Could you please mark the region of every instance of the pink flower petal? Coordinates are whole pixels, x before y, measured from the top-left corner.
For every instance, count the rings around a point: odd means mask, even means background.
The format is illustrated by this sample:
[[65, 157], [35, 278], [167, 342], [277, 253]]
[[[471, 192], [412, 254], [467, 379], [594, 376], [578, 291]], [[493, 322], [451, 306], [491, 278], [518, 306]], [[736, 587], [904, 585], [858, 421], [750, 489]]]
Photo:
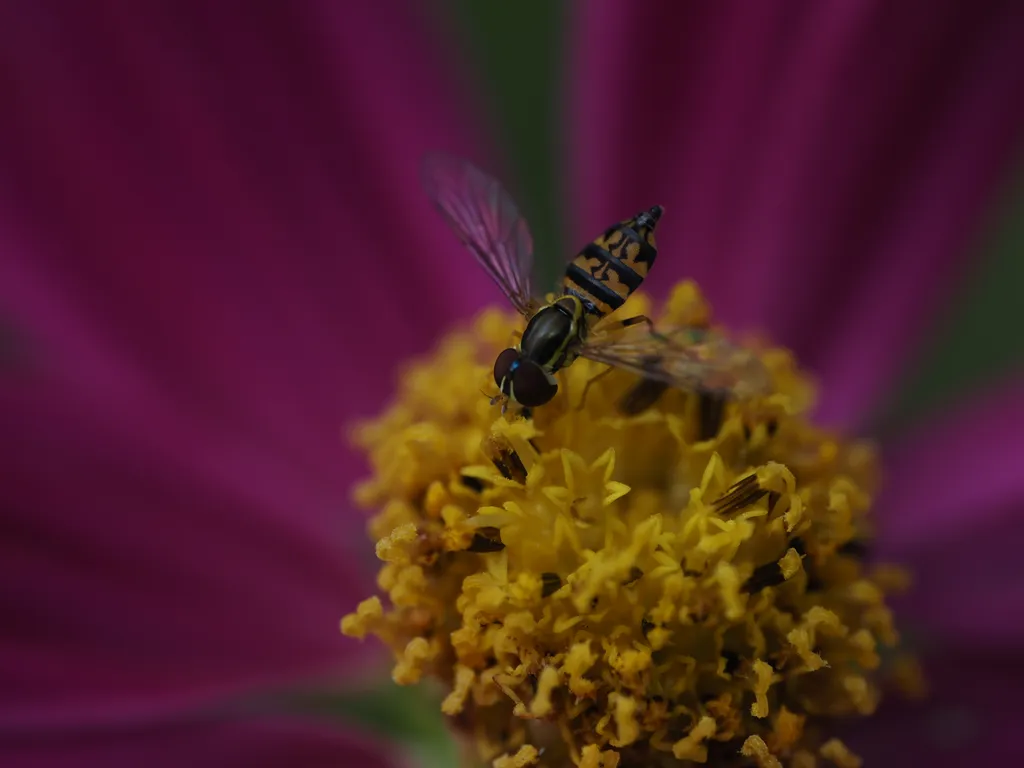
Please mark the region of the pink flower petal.
[[0, 643], [0, 722], [11, 728], [156, 714], [229, 690], [336, 671], [353, 650], [339, 635], [338, 621], [369, 588], [363, 520], [350, 511], [349, 487], [363, 466], [343, 445], [342, 426], [379, 407], [390, 391], [398, 361], [420, 350], [493, 290], [419, 190], [418, 157], [435, 146], [473, 154], [469, 124], [440, 61], [427, 44], [421, 5], [400, 0], [341, 7], [331, 1], [267, 4], [176, 2], [18, 3], [0, 7], [0, 108], [0, 322], [14, 337], [22, 357], [0, 365], [0, 426], [4, 439], [4, 584], [0, 596], [6, 630]]
[[878, 502], [879, 556], [906, 563], [915, 573], [916, 589], [895, 605], [897, 613], [929, 646], [1018, 649], [1024, 641], [1024, 567], [1020, 564], [1024, 545], [1024, 475], [1020, 474], [1024, 455], [1024, 378], [1016, 378], [993, 392], [979, 393], [976, 402], [963, 406], [936, 423], [927, 424], [886, 450], [886, 484]]
[[923, 6], [883, 2], [706, 3], [659, 0], [638, 9], [627, 3], [577, 3], [568, 124], [576, 241], [581, 244], [612, 222], [658, 202], [667, 208], [658, 232], [662, 253], [650, 287], [661, 293], [683, 275], [699, 280], [722, 320], [741, 330], [767, 329], [823, 377], [822, 420], [849, 425], [862, 417], [909, 359], [905, 351], [919, 339], [933, 312], [961, 274], [984, 213], [1024, 135], [1024, 5], [1012, 2], [972, 4], [943, 0]]
[[180, 723], [115, 732], [98, 731], [67, 735], [59, 739], [38, 739], [31, 735], [0, 737], [0, 762], [7, 768], [70, 768], [74, 766], [102, 766], [106, 768], [183, 768], [226, 768], [233, 765], [251, 768], [279, 768], [286, 765], [307, 768], [336, 768], [341, 765], [362, 768], [390, 768], [399, 764], [392, 750], [384, 744], [318, 724], [294, 720], [255, 718], [242, 722]]
[[1024, 678], [1024, 665], [1018, 653], [991, 656], [978, 653], [935, 657], [925, 668], [931, 685], [929, 699], [918, 702], [908, 702], [889, 696], [874, 716], [851, 727], [843, 738], [864, 760], [864, 765], [873, 768], [901, 768], [909, 763], [935, 768], [962, 768], [966, 766], [1015, 766], [1024, 763], [1024, 743], [1019, 734], [1019, 724], [1024, 714], [1020, 693], [1021, 682]]

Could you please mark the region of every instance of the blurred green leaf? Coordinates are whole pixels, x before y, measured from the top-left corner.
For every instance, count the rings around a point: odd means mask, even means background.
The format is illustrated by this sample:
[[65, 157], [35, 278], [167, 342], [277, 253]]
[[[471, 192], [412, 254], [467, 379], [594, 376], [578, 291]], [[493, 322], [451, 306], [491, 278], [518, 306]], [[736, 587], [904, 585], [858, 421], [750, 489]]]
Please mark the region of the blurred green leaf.
[[891, 433], [925, 417], [1001, 376], [1020, 369], [1024, 360], [1024, 297], [1024, 174], [1019, 174], [1015, 183], [994, 210], [993, 222], [981, 240], [974, 268], [949, 308], [937, 321], [915, 365], [877, 421], [881, 433]]
[[466, 44], [466, 54], [480, 64], [481, 71], [477, 79], [497, 127], [500, 140], [516, 170], [516, 179], [506, 179], [530, 225], [536, 246], [538, 286], [553, 286], [565, 263], [563, 187], [558, 174], [561, 135], [560, 99], [563, 70], [563, 31], [567, 4], [559, 0], [522, 0], [518, 2], [480, 2], [476, 0], [450, 0]]
[[442, 696], [437, 688], [428, 684], [412, 686], [398, 686], [386, 676], [373, 684], [362, 683], [359, 688], [351, 690], [305, 690], [286, 693], [249, 703], [250, 707], [259, 710], [322, 718], [374, 735], [392, 744], [398, 743], [424, 768], [448, 768], [460, 764], [457, 745], [447, 728], [440, 707]]

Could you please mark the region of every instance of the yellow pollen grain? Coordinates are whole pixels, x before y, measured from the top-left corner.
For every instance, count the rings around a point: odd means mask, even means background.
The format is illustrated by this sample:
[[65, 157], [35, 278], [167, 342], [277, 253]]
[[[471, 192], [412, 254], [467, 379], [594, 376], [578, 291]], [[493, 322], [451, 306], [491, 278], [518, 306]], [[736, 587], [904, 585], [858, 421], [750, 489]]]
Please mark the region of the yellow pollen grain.
[[713, 736], [716, 730], [716, 724], [714, 718], [704, 715], [688, 735], [675, 743], [672, 748], [673, 755], [680, 760], [690, 760], [701, 763], [705, 762], [707, 758], [707, 749], [704, 743], [709, 737]]
[[537, 765], [539, 754], [537, 749], [530, 745], [523, 745], [514, 755], [498, 757], [493, 763], [494, 768], [526, 768], [529, 766]]
[[[759, 343], [749, 347], [773, 384], [765, 395], [712, 403], [711, 397], [667, 389], [636, 414], [622, 408], [641, 382], [633, 373], [607, 368], [582, 358], [557, 374], [559, 393], [528, 421], [490, 406], [493, 361], [524, 322], [507, 312], [490, 310], [443, 340], [433, 354], [405, 366], [394, 405], [351, 433], [373, 469], [355, 491], [356, 502], [374, 513], [367, 528], [376, 544], [379, 595], [363, 600], [340, 624], [345, 636], [379, 638], [394, 654], [393, 680], [406, 686], [430, 678], [446, 688], [441, 710], [483, 762], [500, 768], [634, 768], [748, 759], [762, 768], [811, 768], [826, 761], [841, 768], [859, 766], [859, 759], [829, 733], [835, 719], [869, 716], [881, 700], [876, 669], [910, 689], [921, 689], [919, 669], [905, 654], [891, 672], [881, 662], [899, 639], [887, 598], [907, 586], [907, 576], [894, 565], [867, 566], [854, 552], [872, 535], [870, 512], [878, 477], [872, 446], [814, 426], [808, 419], [815, 389], [788, 352]], [[642, 295], [629, 299], [630, 314], [651, 314], [658, 326], [713, 323], [710, 311], [693, 282], [678, 285], [658, 315]]]
[[788, 581], [801, 570], [801, 558], [798, 552], [794, 549], [790, 548], [779, 562], [783, 578]]
[[769, 703], [767, 693], [774, 679], [774, 670], [770, 665], [760, 659], [753, 662], [753, 672], [755, 679], [753, 690], [755, 696], [755, 700], [750, 709], [752, 715], [757, 718], [766, 718], [769, 713]]
[[578, 763], [579, 768], [618, 768], [620, 760], [618, 752], [612, 750], [602, 751], [595, 745], [587, 745], [582, 751], [580, 759]]
[[820, 747], [820, 755], [829, 760], [839, 768], [861, 768], [862, 764], [861, 759], [851, 753], [845, 745], [839, 739], [831, 739]]
[[538, 680], [537, 692], [530, 706], [530, 714], [534, 717], [540, 718], [545, 717], [551, 713], [554, 707], [551, 697], [554, 690], [560, 683], [558, 669], [548, 666], [543, 669]]
[[617, 733], [609, 740], [613, 747], [623, 747], [635, 742], [641, 735], [639, 724], [636, 719], [638, 707], [636, 700], [631, 697], [612, 694], [614, 718]]
[[771, 752], [781, 754], [787, 753], [801, 740], [806, 716], [794, 713], [783, 706], [775, 719], [773, 726], [773, 731], [769, 738], [768, 745]]
[[743, 744], [740, 754], [754, 759], [759, 768], [782, 768], [782, 763], [769, 750], [768, 746], [760, 736], [755, 735], [747, 738]]

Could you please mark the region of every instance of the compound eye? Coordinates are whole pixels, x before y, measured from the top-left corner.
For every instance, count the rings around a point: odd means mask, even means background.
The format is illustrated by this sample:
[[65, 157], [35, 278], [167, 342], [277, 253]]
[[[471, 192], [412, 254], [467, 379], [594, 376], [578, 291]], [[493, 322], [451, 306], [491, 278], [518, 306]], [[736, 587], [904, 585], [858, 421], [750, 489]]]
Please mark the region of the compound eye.
[[501, 352], [497, 358], [494, 365], [494, 376], [496, 385], [501, 389], [503, 380], [506, 384], [502, 392], [507, 395], [511, 383], [511, 379], [510, 375], [513, 364], [519, 359], [520, 353], [514, 348], [508, 348]]
[[513, 377], [513, 394], [516, 401], [520, 404], [527, 407], [535, 407], [543, 405], [551, 400], [557, 392], [557, 384], [551, 381], [543, 369], [537, 364], [528, 360], [522, 362], [515, 371]]

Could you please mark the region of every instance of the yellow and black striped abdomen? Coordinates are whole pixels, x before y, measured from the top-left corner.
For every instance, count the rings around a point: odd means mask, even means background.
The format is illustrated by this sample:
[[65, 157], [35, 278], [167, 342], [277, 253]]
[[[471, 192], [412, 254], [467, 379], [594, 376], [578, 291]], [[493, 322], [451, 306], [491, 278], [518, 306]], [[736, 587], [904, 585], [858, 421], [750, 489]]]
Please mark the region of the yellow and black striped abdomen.
[[567, 267], [563, 283], [563, 292], [580, 298], [588, 315], [595, 321], [618, 309], [643, 282], [657, 257], [654, 229], [664, 210], [659, 205], [613, 227], [585, 247]]

